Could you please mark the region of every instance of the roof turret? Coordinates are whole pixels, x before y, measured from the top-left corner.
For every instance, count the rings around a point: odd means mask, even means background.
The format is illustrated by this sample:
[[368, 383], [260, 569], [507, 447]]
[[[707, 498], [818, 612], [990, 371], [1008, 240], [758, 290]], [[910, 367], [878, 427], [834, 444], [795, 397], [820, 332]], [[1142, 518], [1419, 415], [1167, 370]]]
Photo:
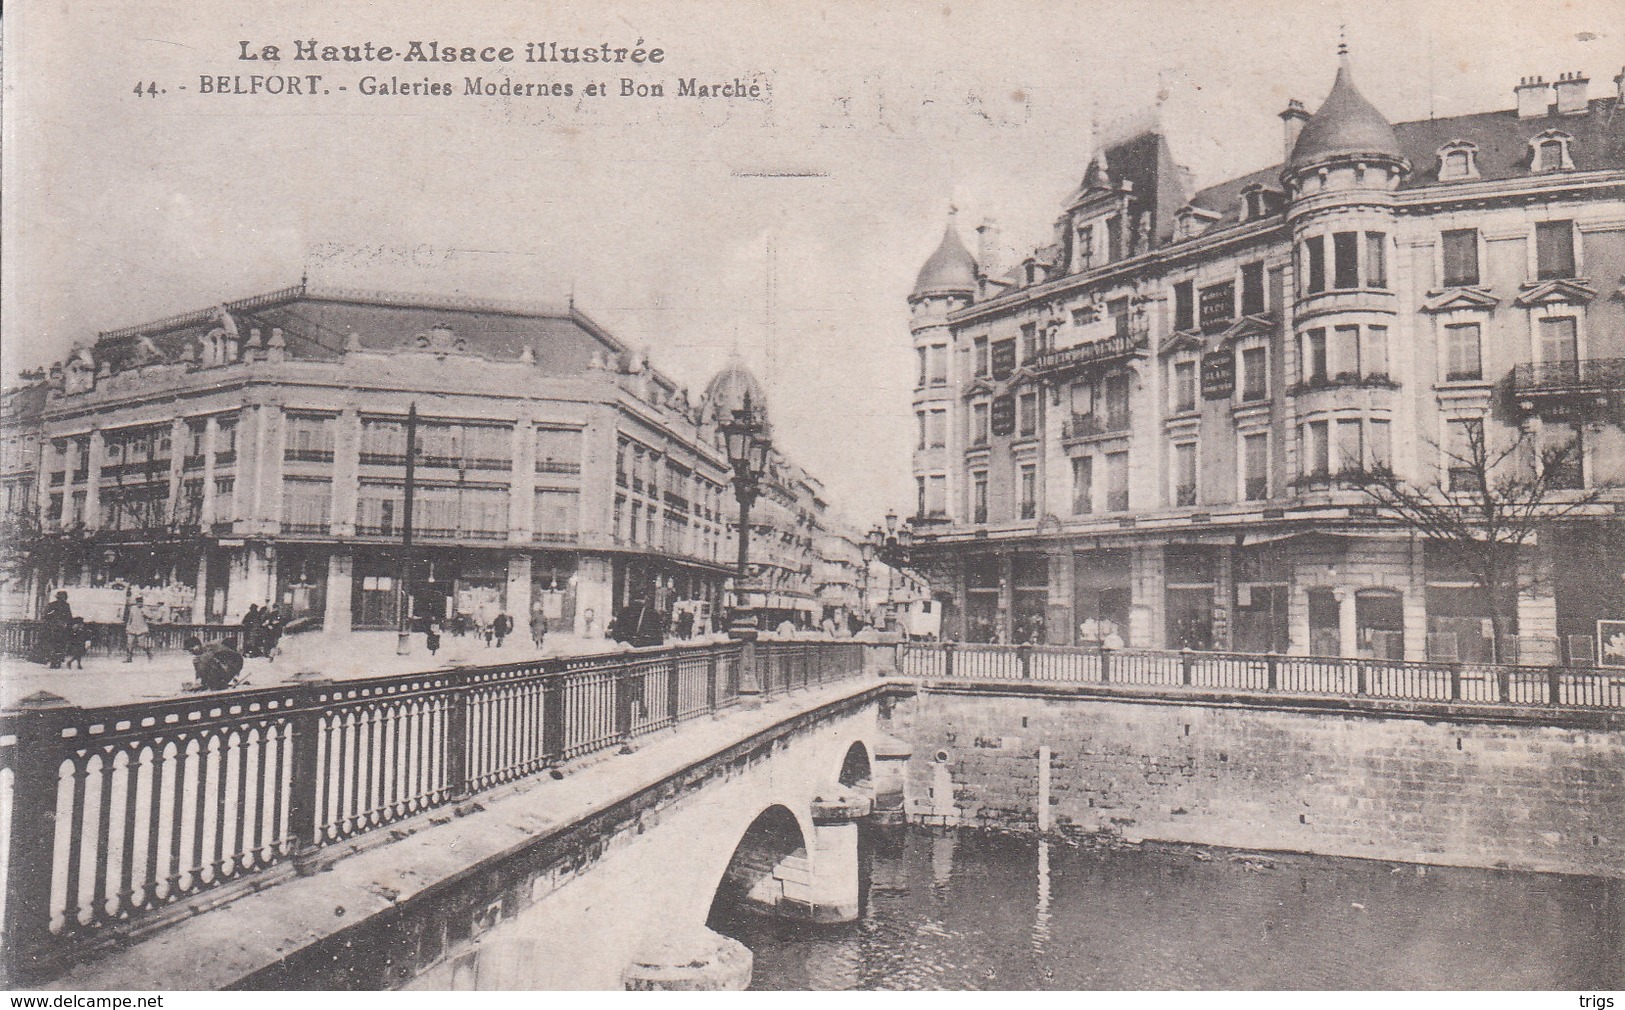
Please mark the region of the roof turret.
[[1399, 143], [1392, 125], [1355, 87], [1346, 49], [1340, 54], [1340, 64], [1331, 90], [1316, 112], [1304, 125], [1291, 152], [1288, 168], [1296, 170], [1332, 160], [1367, 158], [1403, 161]]
[[977, 262], [960, 239], [951, 214], [940, 244], [919, 271], [911, 296], [914, 299], [937, 295], [973, 295], [977, 286]]

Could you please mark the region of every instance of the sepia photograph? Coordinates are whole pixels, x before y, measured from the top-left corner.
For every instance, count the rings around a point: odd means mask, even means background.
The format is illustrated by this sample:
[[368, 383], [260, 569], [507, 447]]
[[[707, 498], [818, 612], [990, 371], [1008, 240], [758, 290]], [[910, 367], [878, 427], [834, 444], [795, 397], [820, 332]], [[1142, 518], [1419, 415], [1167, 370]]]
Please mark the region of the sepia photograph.
[[1135, 994], [1543, 992], [1606, 1010], [1625, 986], [1625, 9], [1615, 0], [1336, 3], [1275, 0], [566, 0], [43, 1], [0, 23], [0, 985], [51, 1006], [157, 1007], [187, 991], [1080, 991]]

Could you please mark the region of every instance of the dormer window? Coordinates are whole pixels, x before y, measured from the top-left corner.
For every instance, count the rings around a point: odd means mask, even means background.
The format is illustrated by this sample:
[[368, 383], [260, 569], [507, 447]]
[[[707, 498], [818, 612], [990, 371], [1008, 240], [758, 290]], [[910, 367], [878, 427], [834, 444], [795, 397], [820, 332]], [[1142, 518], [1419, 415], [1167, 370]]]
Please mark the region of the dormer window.
[[1474, 179], [1480, 177], [1476, 161], [1477, 150], [1476, 146], [1467, 141], [1455, 140], [1441, 147], [1438, 152], [1440, 180]]
[[1531, 169], [1535, 172], [1548, 172], [1574, 169], [1574, 165], [1571, 156], [1572, 135], [1556, 130], [1547, 130], [1531, 139]]
[[1241, 196], [1241, 218], [1242, 222], [1258, 220], [1267, 217], [1273, 213], [1276, 205], [1275, 194], [1260, 184], [1254, 184], [1243, 189]]

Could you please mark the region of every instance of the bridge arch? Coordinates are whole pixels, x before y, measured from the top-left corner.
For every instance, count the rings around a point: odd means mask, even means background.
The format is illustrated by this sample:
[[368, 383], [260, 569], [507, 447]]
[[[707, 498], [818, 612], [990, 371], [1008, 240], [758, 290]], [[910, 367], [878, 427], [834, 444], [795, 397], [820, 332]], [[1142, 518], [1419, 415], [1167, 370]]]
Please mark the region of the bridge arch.
[[834, 777], [837, 784], [845, 787], [862, 789], [870, 786], [874, 770], [872, 753], [868, 744], [862, 738], [852, 742], [844, 753], [839, 767]]

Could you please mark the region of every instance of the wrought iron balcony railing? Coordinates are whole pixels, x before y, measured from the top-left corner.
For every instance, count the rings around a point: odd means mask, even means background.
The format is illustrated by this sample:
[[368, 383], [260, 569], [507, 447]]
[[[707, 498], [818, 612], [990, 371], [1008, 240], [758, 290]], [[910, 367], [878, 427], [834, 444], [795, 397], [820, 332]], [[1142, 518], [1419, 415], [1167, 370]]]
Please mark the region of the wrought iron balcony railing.
[[1609, 392], [1625, 392], [1625, 358], [1594, 358], [1563, 361], [1519, 364], [1514, 368], [1512, 388], [1519, 394], [1542, 393], [1553, 394]]
[[1128, 412], [1109, 412], [1105, 414], [1073, 414], [1062, 423], [1062, 439], [1075, 439], [1129, 430], [1130, 422]]

